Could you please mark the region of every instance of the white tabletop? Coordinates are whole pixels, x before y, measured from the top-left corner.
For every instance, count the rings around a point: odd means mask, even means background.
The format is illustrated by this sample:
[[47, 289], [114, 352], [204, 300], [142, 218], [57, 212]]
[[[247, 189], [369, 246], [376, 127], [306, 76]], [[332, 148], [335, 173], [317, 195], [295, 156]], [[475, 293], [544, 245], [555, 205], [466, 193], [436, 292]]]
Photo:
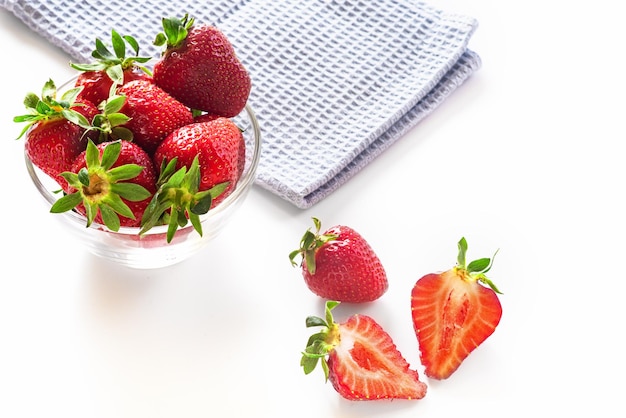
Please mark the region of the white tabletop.
[[[61, 82], [75, 73], [68, 67], [69, 57], [30, 31], [9, 13], [0, 9], [0, 36], [3, 40], [3, 80], [0, 156], [4, 190], [0, 213], [3, 224], [0, 281], [0, 417], [279, 417], [450, 417], [455, 413], [494, 418], [515, 412], [612, 416], [623, 410], [621, 377], [626, 373], [621, 335], [624, 330], [624, 259], [625, 255], [624, 140], [623, 24], [615, 2], [516, 2], [441, 0], [438, 7], [477, 17], [480, 25], [469, 46], [481, 55], [484, 66], [437, 110], [330, 197], [308, 210], [301, 210], [256, 186], [222, 234], [194, 258], [163, 270], [131, 270], [102, 261], [78, 246], [47, 211], [28, 178], [22, 159], [23, 142], [14, 140], [21, 128], [11, 118], [21, 113], [24, 94], [38, 90], [48, 77]], [[290, 266], [288, 256], [315, 215], [327, 226], [345, 223], [360, 232], [378, 253], [391, 281], [389, 291], [375, 303], [337, 308], [337, 320], [358, 312], [375, 317], [391, 335], [403, 355], [423, 376], [409, 309], [410, 290], [419, 276], [454, 266], [457, 241], [464, 235], [469, 243], [469, 258], [489, 257], [499, 248], [490, 276], [502, 291], [503, 318], [495, 333], [467, 359], [450, 379], [439, 382], [426, 380], [429, 393], [420, 401], [347, 402], [338, 396], [319, 370], [306, 377], [299, 366], [300, 354], [310, 333], [303, 324], [307, 314], [322, 314], [323, 302], [307, 290], [298, 270]]]

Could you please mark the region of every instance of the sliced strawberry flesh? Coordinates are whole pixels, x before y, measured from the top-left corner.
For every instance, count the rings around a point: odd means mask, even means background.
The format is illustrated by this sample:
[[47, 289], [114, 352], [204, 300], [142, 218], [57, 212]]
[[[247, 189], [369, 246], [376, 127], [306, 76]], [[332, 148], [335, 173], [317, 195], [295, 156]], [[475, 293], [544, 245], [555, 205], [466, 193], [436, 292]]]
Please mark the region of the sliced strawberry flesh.
[[441, 379], [449, 377], [472, 351], [493, 333], [501, 318], [502, 310], [497, 295], [492, 290], [464, 277], [455, 268], [440, 274], [432, 274], [425, 276], [416, 283], [412, 293], [412, 316], [420, 347], [422, 363], [425, 367], [425, 374], [430, 377]]
[[390, 337], [375, 321], [365, 315], [355, 315], [339, 326], [341, 340], [329, 357], [328, 363], [331, 371], [329, 379], [337, 391], [347, 399], [360, 400], [393, 398], [412, 399], [421, 399], [426, 393], [426, 385], [419, 381], [417, 372], [410, 369], [407, 361], [403, 358]]

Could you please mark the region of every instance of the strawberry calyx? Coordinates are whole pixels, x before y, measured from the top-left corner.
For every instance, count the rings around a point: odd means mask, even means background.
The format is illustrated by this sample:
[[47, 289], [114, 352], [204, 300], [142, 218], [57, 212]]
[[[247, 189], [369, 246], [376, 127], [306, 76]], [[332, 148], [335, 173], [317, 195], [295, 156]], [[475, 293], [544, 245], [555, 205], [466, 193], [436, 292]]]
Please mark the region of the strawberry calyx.
[[329, 369], [327, 361], [327, 356], [340, 342], [339, 325], [333, 321], [332, 309], [341, 303], [337, 301], [326, 301], [325, 308], [325, 319], [315, 316], [310, 316], [306, 318], [306, 328], [321, 326], [323, 327], [320, 331], [314, 334], [309, 337], [305, 351], [303, 352], [300, 364], [305, 374], [310, 374], [316, 367], [319, 362], [324, 372], [326, 382], [329, 377]]
[[206, 214], [211, 207], [213, 200], [228, 188], [229, 182], [220, 183], [208, 190], [199, 191], [200, 181], [200, 169], [198, 156], [196, 156], [189, 168], [184, 166], [176, 170], [177, 157], [168, 162], [164, 160], [161, 166], [159, 178], [157, 182], [157, 190], [142, 216], [140, 235], [146, 232], [155, 225], [167, 224], [168, 228], [166, 237], [168, 244], [173, 238], [175, 233], [179, 227], [184, 227], [190, 222], [201, 237], [203, 233], [200, 216]]
[[186, 13], [182, 19], [174, 18], [163, 18], [162, 21], [163, 32], [157, 34], [153, 43], [156, 46], [165, 46], [164, 54], [169, 49], [173, 49], [179, 47], [184, 41], [187, 38], [188, 32], [192, 27], [195, 19], [190, 17]]
[[82, 89], [82, 87], [73, 88], [66, 91], [62, 94], [60, 98], [57, 98], [58, 93], [57, 88], [53, 80], [49, 79], [44, 85], [40, 97], [33, 93], [28, 93], [23, 101], [27, 114], [17, 116], [13, 118], [13, 122], [20, 123], [26, 122], [25, 126], [17, 138], [20, 139], [28, 130], [33, 125], [38, 122], [43, 121], [64, 118], [88, 131], [93, 127], [85, 116], [74, 109], [84, 104], [76, 101], [78, 95]]
[[[135, 38], [129, 35], [122, 36], [113, 29], [111, 32], [111, 44], [113, 52], [98, 38], [96, 38], [95, 47], [91, 54], [95, 60], [90, 63], [70, 63], [71, 67], [77, 70], [85, 72], [92, 71], [104, 71], [113, 81], [112, 89], [123, 83], [123, 72], [128, 69], [133, 68], [137, 68], [151, 76], [152, 72], [146, 67], [140, 64], [146, 63], [153, 58], [146, 56], [139, 56], [139, 45]], [[127, 45], [131, 47], [135, 55], [127, 56]]]
[[97, 146], [89, 139], [87, 146], [85, 156], [86, 167], [82, 168], [78, 173], [66, 172], [61, 173], [70, 186], [77, 191], [65, 195], [53, 204], [50, 211], [54, 213], [62, 213], [73, 209], [82, 202], [84, 206], [87, 219], [87, 227], [91, 226], [99, 212], [105, 226], [112, 231], [118, 231], [120, 227], [120, 220], [118, 215], [133, 219], [135, 218], [133, 212], [122, 199], [123, 198], [129, 201], [140, 201], [146, 199], [152, 194], [142, 186], [131, 182], [122, 182], [137, 177], [144, 168], [137, 164], [127, 164], [111, 168], [117, 160], [121, 151], [121, 141], [112, 142], [105, 146], [101, 157]]
[[466, 263], [466, 255], [468, 247], [466, 239], [463, 236], [458, 243], [458, 250], [457, 263], [454, 269], [458, 276], [466, 280], [474, 282], [480, 282], [486, 284], [496, 293], [501, 294], [501, 293], [496, 286], [486, 275], [493, 265], [493, 260], [498, 251], [495, 252], [493, 258], [482, 258]]
[[318, 249], [328, 242], [335, 240], [339, 237], [335, 234], [324, 234], [320, 233], [321, 227], [321, 221], [317, 218], [313, 217], [312, 219], [316, 229], [314, 233], [309, 228], [304, 234], [300, 242], [300, 248], [291, 252], [289, 256], [292, 266], [297, 266], [296, 257], [301, 256], [301, 263], [304, 263], [311, 274], [315, 274], [316, 270], [316, 266], [315, 255]]
[[114, 141], [119, 139], [131, 141], [133, 137], [132, 131], [124, 126], [131, 118], [120, 112], [126, 100], [126, 96], [122, 95], [112, 95], [97, 107], [102, 112], [95, 116], [92, 123], [94, 129], [99, 130], [99, 142]]

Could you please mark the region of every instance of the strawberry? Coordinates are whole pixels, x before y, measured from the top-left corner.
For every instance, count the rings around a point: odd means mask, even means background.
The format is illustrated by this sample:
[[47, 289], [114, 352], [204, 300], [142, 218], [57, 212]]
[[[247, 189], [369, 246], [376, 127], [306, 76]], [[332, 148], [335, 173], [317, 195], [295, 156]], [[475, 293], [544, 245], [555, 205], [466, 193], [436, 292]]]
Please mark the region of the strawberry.
[[454, 373], [467, 356], [493, 333], [501, 318], [502, 310], [498, 296], [499, 290], [485, 275], [491, 268], [492, 260], [488, 258], [478, 259], [466, 265], [467, 242], [463, 237], [458, 244], [459, 252], [456, 266], [444, 272], [425, 275], [417, 281], [412, 290], [411, 305], [413, 324], [419, 344], [421, 361], [425, 368], [425, 374], [429, 377], [437, 379], [445, 379]]
[[295, 260], [300, 254], [301, 258], [300, 267], [306, 284], [311, 291], [322, 298], [354, 303], [370, 302], [379, 298], [385, 293], [388, 287], [388, 281], [384, 267], [371, 247], [361, 235], [350, 227], [339, 225], [333, 227], [320, 234], [321, 222], [316, 218], [312, 218], [317, 231], [307, 230], [300, 241], [300, 248], [291, 252], [289, 257], [293, 266], [298, 266]]
[[245, 107], [251, 90], [251, 81], [248, 72], [236, 55], [233, 46], [224, 34], [215, 27], [207, 25], [194, 25], [194, 20], [186, 15], [181, 19], [163, 19], [163, 32], [157, 35], [154, 44], [165, 48], [160, 59], [155, 63], [153, 72], [154, 82], [190, 108], [227, 117], [237, 116]]
[[118, 90], [118, 94], [126, 97], [125, 102], [119, 111], [130, 119], [124, 126], [132, 132], [134, 141], [151, 155], [153, 154], [160, 142], [172, 132], [185, 125], [193, 123], [193, 115], [191, 110], [156, 85], [146, 80], [135, 80], [122, 85]]
[[26, 96], [24, 103], [28, 113], [14, 118], [15, 122], [27, 122], [19, 137], [26, 136], [25, 150], [26, 154], [32, 163], [63, 186], [66, 182], [59, 174], [70, 169], [76, 157], [87, 147], [87, 137], [96, 138], [97, 132], [92, 130], [90, 122], [99, 112], [93, 103], [77, 98], [81, 89], [77, 88], [68, 90], [57, 99], [57, 92], [56, 85], [52, 80], [48, 80], [43, 86], [41, 98], [31, 92]]
[[326, 301], [325, 319], [310, 315], [306, 320], [306, 327], [322, 326], [321, 330], [310, 337], [300, 362], [306, 375], [311, 373], [320, 361], [327, 380], [330, 380], [335, 390], [343, 397], [350, 400], [409, 399], [422, 399], [425, 395], [428, 387], [419, 378], [417, 371], [412, 369], [397, 348], [389, 334], [370, 316], [355, 314], [342, 323], [334, 323], [331, 310], [340, 303], [336, 301]]
[[218, 184], [228, 182], [227, 186], [223, 193], [213, 200], [212, 207], [216, 206], [221, 202], [234, 190], [243, 170], [245, 161], [245, 141], [239, 127], [230, 119], [222, 117], [208, 122], [196, 123], [184, 126], [171, 133], [159, 146], [154, 155], [155, 166], [159, 167], [175, 158], [177, 159], [176, 168], [190, 167], [195, 157], [199, 158], [200, 176], [199, 191], [209, 190]]
[[[122, 36], [112, 29], [111, 42], [114, 52], [110, 51], [100, 39], [96, 39], [96, 48], [91, 52], [95, 60], [91, 63], [85, 64], [70, 63], [71, 67], [81, 71], [74, 85], [83, 87], [79, 97], [88, 100], [97, 105], [114, 94], [118, 86], [133, 80], [140, 79], [152, 81], [151, 71], [141, 64], [149, 61], [152, 57], [140, 57], [138, 42], [131, 36]], [[132, 48], [135, 54], [134, 56], [126, 57], [127, 44]]]
[[[203, 233], [200, 215], [206, 214], [211, 207], [214, 200], [223, 193], [229, 183], [225, 182], [218, 184], [207, 190], [199, 190], [201, 171], [198, 154], [189, 167], [183, 166], [177, 169], [177, 157], [168, 162], [164, 160], [160, 170], [160, 174], [157, 183], [158, 189], [144, 213], [141, 222], [140, 236], [155, 225], [168, 224], [166, 239], [169, 244], [174, 237], [179, 227], [185, 227], [189, 221], [201, 237]], [[190, 230], [184, 230], [180, 235], [187, 234]]]
[[131, 227], [138, 227], [144, 211], [156, 189], [156, 173], [150, 156], [136, 144], [128, 141], [107, 142], [97, 145], [89, 140], [86, 151], [77, 157], [72, 171], [61, 173], [70, 185], [65, 190], [67, 194], [56, 202], [51, 209], [51, 213], [59, 213], [74, 209], [87, 216], [87, 227], [94, 222], [105, 225], [109, 230], [118, 231], [120, 226]]

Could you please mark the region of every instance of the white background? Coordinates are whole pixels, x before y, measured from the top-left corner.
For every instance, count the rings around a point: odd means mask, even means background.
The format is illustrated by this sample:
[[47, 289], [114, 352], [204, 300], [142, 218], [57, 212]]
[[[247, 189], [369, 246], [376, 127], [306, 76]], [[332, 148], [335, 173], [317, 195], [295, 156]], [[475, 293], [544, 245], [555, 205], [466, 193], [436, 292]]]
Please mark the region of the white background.
[[[337, 192], [309, 210], [300, 210], [256, 186], [223, 233], [197, 256], [176, 266], [155, 271], [125, 269], [92, 256], [60, 229], [31, 184], [22, 161], [23, 142], [14, 140], [21, 128], [11, 118], [21, 113], [24, 94], [38, 90], [49, 77], [59, 82], [73, 76], [68, 57], [31, 31], [6, 11], [0, 9], [0, 35], [3, 39], [0, 164], [3, 193], [0, 209], [3, 247], [0, 256], [0, 417], [130, 418], [149, 417], [434, 417], [465, 416], [498, 417], [518, 413], [594, 416], [623, 416], [624, 332], [625, 229], [624, 179], [624, 30], [618, 2], [468, 1], [445, 0], [433, 3], [441, 8], [473, 16], [481, 23], [469, 46], [481, 55], [484, 66], [438, 109]], [[365, 305], [343, 305], [336, 309], [337, 320], [358, 312], [373, 316], [388, 331], [405, 357], [423, 376], [409, 308], [410, 290], [419, 276], [454, 266], [457, 240], [464, 235], [469, 242], [469, 259], [488, 257], [500, 249], [490, 276], [502, 291], [503, 318], [495, 333], [446, 381], [428, 381], [428, 395], [421, 401], [352, 402], [341, 399], [318, 371], [306, 377], [299, 367], [300, 354], [310, 333], [303, 325], [306, 315], [322, 313], [323, 302], [307, 290], [298, 270], [290, 266], [287, 253], [295, 249], [312, 216], [320, 217], [324, 227], [345, 223], [360, 232], [376, 250], [388, 273], [390, 289], [379, 301]]]

